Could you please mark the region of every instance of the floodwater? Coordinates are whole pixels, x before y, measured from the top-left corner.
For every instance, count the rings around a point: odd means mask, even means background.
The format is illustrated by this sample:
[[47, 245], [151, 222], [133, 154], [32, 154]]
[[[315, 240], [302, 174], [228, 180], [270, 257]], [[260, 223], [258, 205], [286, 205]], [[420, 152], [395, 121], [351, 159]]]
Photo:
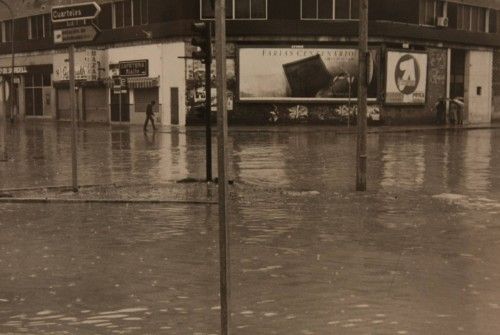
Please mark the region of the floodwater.
[[[354, 193], [356, 135], [339, 135], [323, 130], [300, 132], [232, 132], [230, 138], [230, 174], [235, 183], [231, 187], [231, 305], [233, 334], [493, 334], [500, 332], [500, 129], [438, 132], [369, 134], [368, 193]], [[0, 204], [0, 334], [215, 334], [219, 332], [217, 205], [153, 204]], [[204, 178], [204, 133], [196, 131], [148, 134], [136, 130], [90, 127], [81, 130], [79, 137], [80, 182], [87, 185], [117, 183], [151, 185], [167, 184], [187, 177]], [[66, 125], [29, 125], [9, 130], [10, 161], [1, 163], [0, 182], [1, 189], [71, 184], [70, 127]]]

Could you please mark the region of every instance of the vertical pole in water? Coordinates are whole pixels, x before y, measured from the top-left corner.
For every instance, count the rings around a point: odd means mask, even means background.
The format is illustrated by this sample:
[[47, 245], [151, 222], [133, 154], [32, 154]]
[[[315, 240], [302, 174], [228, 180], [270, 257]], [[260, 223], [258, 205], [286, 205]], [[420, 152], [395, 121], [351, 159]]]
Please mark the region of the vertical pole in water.
[[368, 36], [368, 0], [359, 0], [359, 41], [358, 54], [359, 59], [358, 90], [358, 109], [357, 132], [357, 163], [356, 186], [356, 191], [366, 191], [367, 155], [367, 70]]
[[228, 216], [228, 182], [227, 178], [228, 166], [228, 158], [226, 153], [228, 137], [226, 94], [226, 38], [225, 15], [225, 0], [216, 0], [215, 11], [216, 34], [215, 39], [217, 78], [217, 116], [218, 138], [218, 195], [219, 217], [219, 239], [220, 261], [220, 288], [221, 310], [221, 335], [229, 335], [230, 311], [230, 264], [229, 241], [229, 227], [227, 222]]
[[76, 124], [76, 116], [75, 77], [75, 48], [73, 44], [69, 48], [69, 76], [70, 86], [69, 90], [70, 98], [70, 106], [72, 118], [72, 134], [71, 138], [72, 156], [72, 186], [73, 192], [78, 192], [77, 167], [77, 147]]

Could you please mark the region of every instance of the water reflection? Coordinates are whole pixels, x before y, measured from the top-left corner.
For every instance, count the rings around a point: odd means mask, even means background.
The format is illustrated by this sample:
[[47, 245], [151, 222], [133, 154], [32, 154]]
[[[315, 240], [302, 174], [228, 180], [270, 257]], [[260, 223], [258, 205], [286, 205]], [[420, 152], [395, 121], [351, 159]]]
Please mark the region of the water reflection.
[[[500, 326], [497, 316], [500, 298], [498, 249], [500, 213], [500, 198], [498, 170], [500, 137], [498, 130], [415, 134], [377, 134], [369, 136], [369, 193], [353, 193], [355, 169], [355, 136], [330, 132], [278, 133], [231, 133], [231, 176], [237, 181], [231, 189], [231, 224], [234, 332], [240, 334], [457, 334], [497, 334]], [[218, 277], [217, 212], [214, 206], [117, 205], [2, 205], [0, 223], [0, 306], [0, 333], [46, 333], [206, 334], [218, 332]], [[159, 184], [187, 177], [204, 178], [204, 133], [196, 131], [146, 134], [139, 130], [88, 128], [80, 137], [81, 180], [85, 183], [124, 183]], [[29, 125], [11, 132], [15, 159], [0, 168], [1, 187], [65, 184], [70, 176], [69, 128], [43, 125]], [[216, 149], [214, 138], [214, 173]]]

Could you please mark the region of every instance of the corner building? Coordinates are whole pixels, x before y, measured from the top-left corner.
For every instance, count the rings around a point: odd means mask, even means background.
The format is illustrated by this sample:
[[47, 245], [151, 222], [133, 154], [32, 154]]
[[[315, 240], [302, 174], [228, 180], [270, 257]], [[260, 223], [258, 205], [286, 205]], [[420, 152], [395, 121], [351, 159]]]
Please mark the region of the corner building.
[[[31, 1], [15, 6], [16, 18], [13, 24], [6, 8], [0, 7], [0, 112], [6, 114], [11, 98], [19, 119], [45, 119], [57, 121], [70, 120], [67, 46], [55, 43], [54, 31], [83, 24], [96, 24], [102, 32], [93, 42], [78, 45], [75, 59], [76, 65], [78, 117], [81, 121], [117, 124], [142, 124], [148, 101], [156, 100], [161, 125], [188, 125], [204, 122], [201, 110], [205, 96], [204, 79], [205, 65], [192, 58], [192, 23], [198, 21], [212, 22], [214, 14], [209, 0], [174, 1], [170, 0], [96, 0], [102, 10], [98, 18], [92, 22], [51, 24], [50, 6], [79, 2], [66, 0], [49, 0], [43, 6]], [[228, 45], [227, 75], [228, 85], [227, 100], [230, 122], [239, 124], [300, 123], [354, 124], [356, 119], [358, 0], [226, 0]], [[372, 62], [369, 89], [369, 122], [373, 124], [433, 124], [436, 120], [433, 107], [439, 98], [461, 98], [465, 102], [465, 123], [488, 123], [500, 118], [500, 0], [369, 0], [369, 43]], [[11, 62], [10, 32], [14, 25], [15, 58], [14, 85], [10, 88]], [[215, 119], [215, 95], [214, 91], [212, 113]], [[211, 76], [215, 81], [215, 64]]]

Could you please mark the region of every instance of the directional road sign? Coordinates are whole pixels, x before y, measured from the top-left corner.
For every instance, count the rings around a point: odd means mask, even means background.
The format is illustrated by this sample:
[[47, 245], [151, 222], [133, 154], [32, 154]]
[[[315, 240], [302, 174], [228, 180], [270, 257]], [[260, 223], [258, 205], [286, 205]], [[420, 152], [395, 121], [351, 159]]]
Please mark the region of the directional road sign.
[[69, 21], [93, 19], [97, 17], [101, 11], [100, 7], [97, 3], [93, 2], [86, 2], [72, 5], [56, 6], [52, 7], [51, 12], [51, 18], [53, 23], [61, 22], [65, 22]]
[[65, 44], [86, 42], [90, 42], [95, 39], [99, 32], [93, 25], [86, 25], [84, 26], [74, 27], [54, 30], [53, 37], [54, 35], [54, 44]]

